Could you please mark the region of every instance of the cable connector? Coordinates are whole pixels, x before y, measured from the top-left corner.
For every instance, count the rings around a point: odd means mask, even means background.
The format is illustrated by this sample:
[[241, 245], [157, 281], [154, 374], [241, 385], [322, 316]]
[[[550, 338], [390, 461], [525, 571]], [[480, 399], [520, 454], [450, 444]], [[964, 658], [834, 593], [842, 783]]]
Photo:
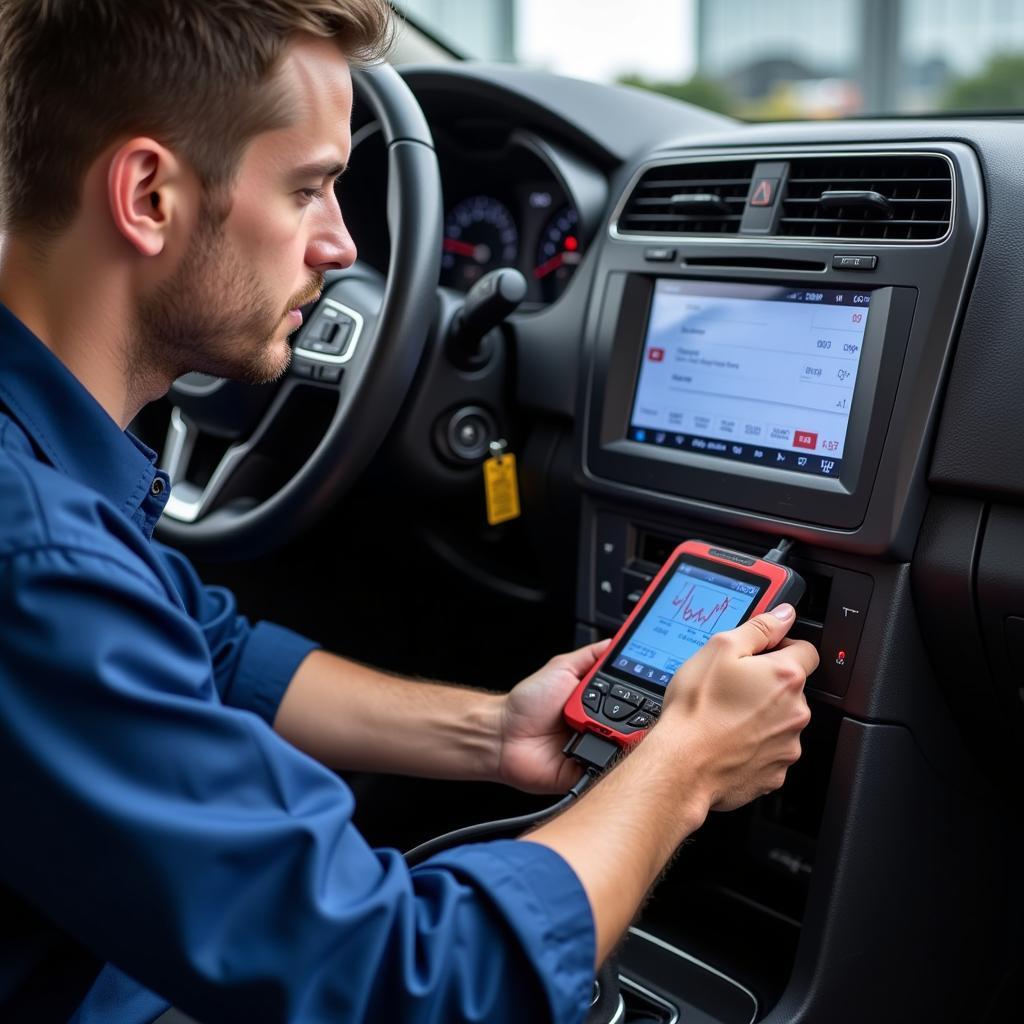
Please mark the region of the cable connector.
[[775, 546], [763, 558], [764, 561], [785, 565], [787, 563], [789, 554], [795, 543], [790, 538], [781, 538]]
[[563, 754], [576, 760], [588, 769], [598, 772], [603, 771], [619, 751], [619, 747], [613, 742], [602, 738], [591, 732], [585, 732], [574, 734], [563, 750]]

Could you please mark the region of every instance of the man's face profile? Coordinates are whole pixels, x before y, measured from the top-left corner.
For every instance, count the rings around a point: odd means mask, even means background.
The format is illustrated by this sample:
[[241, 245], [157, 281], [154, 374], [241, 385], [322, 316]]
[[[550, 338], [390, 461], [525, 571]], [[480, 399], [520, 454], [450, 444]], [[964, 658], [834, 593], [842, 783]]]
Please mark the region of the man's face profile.
[[303, 37], [289, 46], [278, 72], [291, 118], [287, 126], [257, 135], [245, 149], [233, 182], [219, 194], [203, 195], [186, 248], [176, 268], [139, 300], [132, 331], [135, 365], [144, 375], [159, 367], [174, 377], [191, 369], [255, 384], [274, 380], [286, 371], [292, 353], [287, 338], [300, 322], [294, 310], [315, 298], [322, 288], [324, 271], [350, 266], [356, 250], [341, 217], [332, 183], [347, 161], [350, 149], [351, 79], [347, 64], [333, 42]]

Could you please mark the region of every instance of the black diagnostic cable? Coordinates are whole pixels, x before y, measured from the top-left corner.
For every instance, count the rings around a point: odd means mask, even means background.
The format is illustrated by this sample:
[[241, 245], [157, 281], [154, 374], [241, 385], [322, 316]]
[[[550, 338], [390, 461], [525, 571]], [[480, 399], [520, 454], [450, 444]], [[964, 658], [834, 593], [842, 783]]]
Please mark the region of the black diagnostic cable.
[[777, 543], [774, 548], [765, 555], [763, 559], [765, 561], [783, 565], [787, 563], [789, 554], [795, 544], [790, 538], [781, 538]]
[[598, 777], [599, 771], [593, 767], [588, 767], [585, 773], [560, 801], [549, 807], [527, 814], [464, 827], [426, 841], [405, 853], [404, 857], [409, 867], [414, 867], [436, 854], [452, 847], [470, 843], [482, 842], [513, 835], [518, 835], [527, 829], [543, 822], [572, 804]]

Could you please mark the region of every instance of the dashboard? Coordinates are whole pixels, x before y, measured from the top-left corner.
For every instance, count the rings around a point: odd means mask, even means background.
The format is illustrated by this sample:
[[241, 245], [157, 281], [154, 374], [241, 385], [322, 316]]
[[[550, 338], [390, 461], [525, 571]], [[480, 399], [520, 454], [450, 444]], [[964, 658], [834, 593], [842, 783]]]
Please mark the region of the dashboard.
[[[363, 498], [374, 514], [356, 542], [382, 560], [401, 548], [410, 523], [430, 554], [432, 579], [457, 577], [465, 599], [454, 617], [444, 599], [422, 614], [452, 642], [418, 644], [451, 657], [479, 632], [465, 620], [489, 608], [480, 594], [515, 612], [516, 654], [551, 655], [534, 634], [563, 624], [579, 646], [615, 633], [667, 555], [688, 538], [759, 557], [784, 536], [794, 542], [789, 563], [808, 583], [793, 634], [816, 644], [822, 661], [806, 687], [813, 714], [800, 759], [780, 792], [705, 825], [664, 877], [622, 953], [623, 984], [675, 1008], [677, 1019], [776, 1024], [919, 1020], [997, 1024], [1018, 1014], [1024, 987], [1024, 896], [1016, 868], [1024, 855], [1024, 714], [1020, 682], [1024, 675], [1024, 279], [1021, 272], [1020, 119], [885, 119], [842, 123], [742, 124], [663, 97], [511, 67], [450, 63], [402, 67], [432, 131], [442, 178], [441, 276], [427, 349]], [[387, 161], [378, 125], [356, 104], [351, 167], [337, 186], [362, 262], [382, 272], [389, 264]], [[474, 361], [453, 358], [450, 337], [469, 288], [493, 268], [514, 267], [527, 279], [526, 300], [487, 336]], [[523, 517], [498, 526], [486, 524], [481, 477], [489, 442], [503, 438], [517, 458]]]
[[[664, 98], [505, 66], [423, 66], [402, 69], [434, 131], [444, 187], [443, 288], [454, 301], [490, 268], [514, 266], [528, 279], [528, 300], [510, 317], [491, 369], [454, 372], [436, 352], [391, 451], [433, 496], [476, 495], [480, 456], [460, 462], [437, 440], [462, 409], [481, 410], [522, 455], [525, 520], [546, 563], [572, 575], [577, 642], [614, 633], [668, 552], [691, 536], [760, 555], [781, 535], [797, 541], [792, 564], [809, 583], [795, 633], [817, 644], [823, 660], [808, 689], [814, 714], [801, 761], [781, 795], [707, 834], [666, 878], [641, 924], [691, 965], [661, 972], [654, 950], [630, 940], [624, 958], [634, 980], [692, 1014], [708, 1005], [691, 967], [696, 958], [754, 999], [724, 1021], [999, 1020], [974, 1014], [973, 995], [1024, 968], [1016, 897], [1009, 918], [994, 878], [1005, 879], [977, 831], [1018, 835], [996, 858], [1023, 853], [1018, 821], [978, 811], [986, 787], [1019, 784], [1024, 720], [1017, 690], [1024, 663], [1024, 375], [1016, 170], [1024, 128], [1017, 120], [896, 121], [746, 126]], [[499, 533], [459, 561], [482, 580]], [[941, 938], [990, 928], [973, 947]], [[850, 988], [851, 963], [866, 982]]]

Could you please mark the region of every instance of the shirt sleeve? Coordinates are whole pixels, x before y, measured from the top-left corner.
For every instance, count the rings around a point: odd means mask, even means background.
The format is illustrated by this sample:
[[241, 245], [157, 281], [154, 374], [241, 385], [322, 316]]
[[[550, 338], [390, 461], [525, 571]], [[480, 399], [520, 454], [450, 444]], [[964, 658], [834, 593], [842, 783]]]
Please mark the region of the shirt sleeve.
[[582, 1021], [589, 1001], [595, 941], [589, 906], [578, 879], [556, 853], [530, 842], [490, 843], [444, 853], [410, 871], [396, 851], [370, 849], [352, 824], [353, 797], [339, 778], [283, 741], [260, 718], [220, 705], [215, 696], [204, 632], [171, 603], [146, 567], [91, 552], [38, 548], [0, 560], [0, 803], [18, 838], [0, 844], [0, 879], [98, 955], [199, 1020], [463, 1022]]
[[293, 631], [271, 623], [260, 622], [253, 626], [246, 617], [238, 614], [235, 596], [225, 587], [204, 585], [187, 557], [166, 545], [154, 544], [157, 554], [170, 577], [188, 615], [201, 629], [210, 653], [214, 683], [223, 701], [231, 706], [254, 712], [272, 724], [283, 695], [303, 659], [319, 645]]

